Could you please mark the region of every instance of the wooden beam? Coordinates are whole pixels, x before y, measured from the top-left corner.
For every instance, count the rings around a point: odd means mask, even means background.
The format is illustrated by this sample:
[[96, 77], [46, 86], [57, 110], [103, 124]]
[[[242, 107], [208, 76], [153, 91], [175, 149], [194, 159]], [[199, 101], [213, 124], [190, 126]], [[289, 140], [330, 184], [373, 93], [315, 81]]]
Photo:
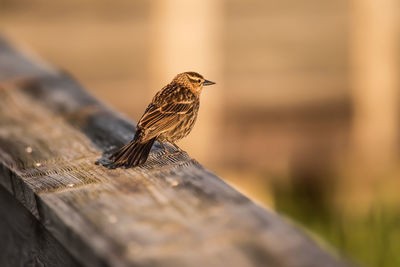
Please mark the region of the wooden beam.
[[345, 266], [342, 262], [323, 249], [301, 231], [274, 213], [257, 205], [184, 153], [164, 159], [160, 158], [161, 147], [155, 145], [146, 165], [132, 169], [122, 169], [110, 170], [94, 164], [101, 155], [125, 143], [133, 136], [134, 124], [114, 112], [92, 97], [76, 82], [67, 75], [43, 68], [14, 50], [5, 41], [0, 39], [0, 185], [10, 192], [15, 200], [23, 205], [50, 234], [83, 266], [308, 266]]
[[400, 6], [398, 0], [353, 0], [351, 7], [351, 43], [350, 50], [352, 69], [351, 85], [354, 107], [354, 125], [352, 135], [353, 152], [359, 169], [365, 169], [364, 174], [380, 175], [398, 164], [399, 112], [399, 81], [398, 77], [399, 67], [399, 17], [398, 13]]
[[77, 267], [81, 266], [59, 242], [43, 226], [30, 212], [7, 191], [4, 187], [0, 186], [0, 241], [0, 262], [1, 266], [41, 266], [50, 263], [54, 266], [72, 266]]

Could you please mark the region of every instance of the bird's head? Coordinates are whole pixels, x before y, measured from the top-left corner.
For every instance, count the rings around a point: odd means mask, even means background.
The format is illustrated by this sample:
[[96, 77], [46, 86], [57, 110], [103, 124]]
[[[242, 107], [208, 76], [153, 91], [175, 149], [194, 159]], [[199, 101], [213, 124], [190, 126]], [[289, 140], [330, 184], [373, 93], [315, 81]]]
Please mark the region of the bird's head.
[[203, 87], [204, 86], [212, 85], [216, 83], [205, 79], [203, 76], [198, 73], [194, 72], [185, 72], [179, 74], [174, 78], [173, 82], [176, 82], [188, 87], [192, 92], [196, 94], [200, 94]]

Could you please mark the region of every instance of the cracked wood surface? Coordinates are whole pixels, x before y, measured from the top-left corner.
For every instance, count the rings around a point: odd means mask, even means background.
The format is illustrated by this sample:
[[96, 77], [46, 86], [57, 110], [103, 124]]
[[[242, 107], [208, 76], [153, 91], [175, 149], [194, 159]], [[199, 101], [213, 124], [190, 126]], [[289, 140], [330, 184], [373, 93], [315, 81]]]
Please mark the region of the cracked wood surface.
[[130, 121], [113, 111], [87, 93], [82, 87], [66, 74], [38, 63], [15, 51], [5, 40], [0, 38], [0, 184], [12, 194], [76, 260], [85, 266], [305, 266], [343, 266], [342, 262], [276, 214], [257, 205], [184, 153], [162, 159], [159, 143], [154, 145], [147, 163], [138, 168], [109, 170], [93, 163], [102, 156], [133, 138], [134, 126]]

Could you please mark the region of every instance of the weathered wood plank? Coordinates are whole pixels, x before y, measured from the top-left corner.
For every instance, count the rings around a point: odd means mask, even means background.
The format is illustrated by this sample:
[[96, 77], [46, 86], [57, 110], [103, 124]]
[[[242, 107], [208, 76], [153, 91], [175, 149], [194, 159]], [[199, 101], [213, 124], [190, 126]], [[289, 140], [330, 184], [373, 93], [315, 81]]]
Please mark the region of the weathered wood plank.
[[20, 203], [4, 188], [0, 186], [0, 241], [0, 265], [3, 267], [28, 266], [82, 266], [68, 252], [43, 226], [31, 213], [27, 211], [25, 207]]
[[[255, 204], [184, 153], [161, 160], [159, 144], [155, 145], [146, 164], [138, 168], [110, 170], [93, 164], [101, 155], [126, 142], [133, 136], [134, 125], [92, 97], [67, 75], [56, 71], [43, 69], [14, 51], [4, 40], [0, 40], [0, 90], [0, 184], [28, 209], [61, 244], [81, 263], [86, 266], [273, 266], [344, 266], [341, 262], [297, 229], [272, 212], [264, 209]], [[29, 81], [9, 82], [31, 76]]]

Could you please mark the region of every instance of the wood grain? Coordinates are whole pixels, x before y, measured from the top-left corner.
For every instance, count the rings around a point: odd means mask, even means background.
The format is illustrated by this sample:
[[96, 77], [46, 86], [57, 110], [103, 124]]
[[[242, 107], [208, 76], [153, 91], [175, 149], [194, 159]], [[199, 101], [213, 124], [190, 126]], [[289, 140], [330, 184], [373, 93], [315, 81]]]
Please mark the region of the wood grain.
[[82, 266], [70, 254], [43, 226], [36, 218], [3, 187], [0, 186], [0, 241], [0, 265], [3, 267], [28, 266]]
[[329, 252], [323, 249], [301, 231], [274, 213], [257, 205], [184, 153], [166, 158], [160, 158], [161, 150], [159, 144], [154, 145], [147, 164], [137, 168], [110, 170], [93, 163], [132, 138], [135, 126], [128, 120], [95, 99], [67, 74], [39, 65], [14, 50], [4, 40], [0, 40], [0, 184], [31, 212], [44, 227], [83, 266], [319, 266], [343, 266], [344, 264]]

